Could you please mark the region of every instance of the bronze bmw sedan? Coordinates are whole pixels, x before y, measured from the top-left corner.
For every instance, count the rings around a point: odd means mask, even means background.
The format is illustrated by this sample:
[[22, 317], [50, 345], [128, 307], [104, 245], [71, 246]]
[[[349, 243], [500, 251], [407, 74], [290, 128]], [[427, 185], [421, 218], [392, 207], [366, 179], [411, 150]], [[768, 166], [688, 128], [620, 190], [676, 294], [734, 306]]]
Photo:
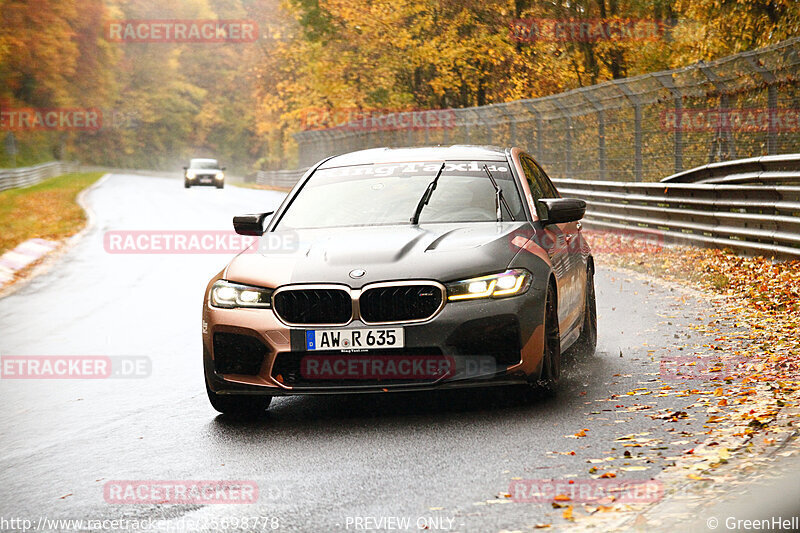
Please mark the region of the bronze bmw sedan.
[[562, 350], [593, 354], [597, 337], [592, 255], [580, 231], [585, 202], [562, 198], [535, 160], [518, 148], [454, 146], [444, 147], [365, 150], [328, 158], [308, 170], [275, 212], [233, 217], [236, 232], [259, 238], [208, 283], [203, 304], [203, 350], [206, 386], [211, 405], [222, 413], [256, 413], [265, 410], [274, 396], [288, 395], [402, 391], [506, 384], [553, 392], [559, 379]]

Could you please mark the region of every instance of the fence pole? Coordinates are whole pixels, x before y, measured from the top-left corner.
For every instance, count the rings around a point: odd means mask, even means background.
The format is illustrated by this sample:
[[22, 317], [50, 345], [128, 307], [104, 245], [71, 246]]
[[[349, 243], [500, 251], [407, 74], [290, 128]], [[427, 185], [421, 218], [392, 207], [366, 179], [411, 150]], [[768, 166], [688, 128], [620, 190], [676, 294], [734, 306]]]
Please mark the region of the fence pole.
[[542, 130], [543, 126], [541, 114], [530, 100], [523, 101], [524, 107], [535, 117], [536, 131], [536, 139], [535, 158], [540, 165], [544, 164], [544, 158], [542, 140]]
[[[720, 95], [720, 111], [726, 113], [730, 111], [730, 91], [726, 83], [717, 76], [715, 72], [711, 69], [702, 60], [698, 65], [700, 70], [711, 83], [716, 88]], [[730, 127], [723, 128], [721, 123], [717, 133], [719, 140], [724, 136], [726, 141], [727, 155], [728, 159], [735, 159], [735, 150], [733, 134]], [[712, 149], [711, 158], [713, 162], [713, 147]]]
[[490, 123], [487, 118], [484, 118], [481, 113], [487, 114], [491, 112], [492, 108], [488, 107], [489, 108], [473, 108], [478, 120], [476, 123], [479, 121], [483, 123], [485, 128], [485, 138], [483, 142], [488, 145], [492, 145], [493, 134], [492, 129]]
[[507, 108], [507, 104], [499, 104], [497, 107], [504, 116], [504, 120], [509, 126], [509, 139], [508, 146], [517, 146], [517, 142], [516, 121], [512, 113], [509, 113], [506, 108]]
[[622, 80], [613, 82], [615, 85], [632, 105], [634, 112], [634, 179], [637, 183], [642, 181], [642, 168], [643, 164], [642, 151], [643, 138], [642, 131], [642, 102], [638, 95], [634, 93]]
[[597, 145], [598, 149], [599, 177], [600, 180], [606, 180], [607, 173], [606, 168], [607, 164], [605, 138], [605, 123], [604, 110], [603, 106], [599, 103], [590, 90], [584, 90], [581, 93], [592, 106], [595, 110], [598, 127]]
[[569, 179], [572, 178], [571, 160], [572, 144], [572, 117], [568, 115], [564, 106], [558, 100], [558, 98], [554, 98], [553, 102], [560, 112], [561, 112], [562, 118], [566, 120], [564, 153], [565, 163], [565, 177]]
[[[654, 76], [672, 95], [676, 119], [680, 122], [682, 119], [682, 93], [675, 87], [671, 72], [653, 74]], [[677, 173], [683, 171], [683, 141], [681, 127], [674, 128], [674, 172]]]
[[752, 69], [758, 73], [767, 85], [767, 96], [769, 119], [767, 138], [767, 151], [768, 155], [777, 155], [777, 131], [773, 122], [777, 107], [777, 94], [776, 79], [773, 73], [767, 69], [758, 61], [754, 58], [752, 54], [745, 55], [745, 57]]
[[634, 178], [636, 182], [642, 182], [643, 165], [642, 146], [643, 142], [642, 129], [642, 106], [637, 103], [634, 106], [634, 124], [635, 128], [634, 137]]

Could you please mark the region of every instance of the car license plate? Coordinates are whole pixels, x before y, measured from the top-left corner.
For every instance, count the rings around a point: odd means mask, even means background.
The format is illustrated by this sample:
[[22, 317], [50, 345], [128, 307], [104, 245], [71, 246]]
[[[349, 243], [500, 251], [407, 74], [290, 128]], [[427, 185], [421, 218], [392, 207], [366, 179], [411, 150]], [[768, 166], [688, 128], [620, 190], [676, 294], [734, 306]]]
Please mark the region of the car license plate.
[[369, 329], [338, 329], [306, 330], [306, 350], [310, 351], [319, 350], [341, 350], [387, 348], [404, 348], [404, 328], [371, 328]]

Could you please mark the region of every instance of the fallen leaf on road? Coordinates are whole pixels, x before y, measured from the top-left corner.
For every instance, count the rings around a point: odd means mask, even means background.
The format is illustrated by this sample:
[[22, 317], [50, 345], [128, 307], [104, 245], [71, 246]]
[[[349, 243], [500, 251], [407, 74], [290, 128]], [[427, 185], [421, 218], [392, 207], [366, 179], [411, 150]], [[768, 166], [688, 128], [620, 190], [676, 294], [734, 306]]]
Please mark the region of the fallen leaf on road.
[[570, 521], [574, 521], [573, 512], [573, 506], [569, 506], [563, 511], [562, 515], [564, 519]]

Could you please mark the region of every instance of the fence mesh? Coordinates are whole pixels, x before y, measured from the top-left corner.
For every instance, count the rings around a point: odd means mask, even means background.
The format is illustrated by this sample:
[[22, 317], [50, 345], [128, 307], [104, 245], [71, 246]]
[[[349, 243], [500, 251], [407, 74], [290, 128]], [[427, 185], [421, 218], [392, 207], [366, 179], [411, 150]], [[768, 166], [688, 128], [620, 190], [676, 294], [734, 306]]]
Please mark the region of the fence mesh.
[[387, 129], [348, 125], [296, 133], [300, 167], [306, 167], [325, 157], [356, 150], [386, 146], [419, 146], [435, 144], [486, 144], [521, 147], [535, 156], [554, 178], [624, 181], [655, 181], [674, 173], [711, 162], [757, 156], [800, 152], [800, 36], [768, 47], [678, 69], [607, 82], [551, 96], [471, 108], [452, 109], [452, 127]]

